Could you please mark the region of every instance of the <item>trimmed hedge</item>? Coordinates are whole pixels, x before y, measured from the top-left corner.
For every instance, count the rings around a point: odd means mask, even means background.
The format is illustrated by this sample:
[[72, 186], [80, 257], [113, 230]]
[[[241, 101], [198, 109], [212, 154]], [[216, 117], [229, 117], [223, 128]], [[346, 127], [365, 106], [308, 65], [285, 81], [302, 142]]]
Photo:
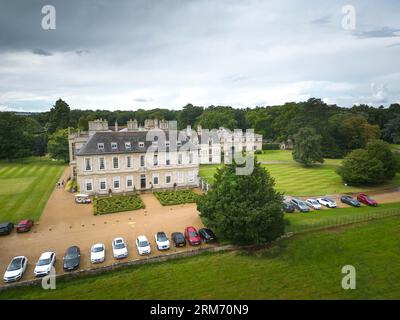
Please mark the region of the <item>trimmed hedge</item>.
[[159, 192], [154, 192], [155, 197], [156, 197], [163, 206], [174, 205], [182, 204], [187, 203], [192, 203], [196, 202], [196, 201], [199, 196], [199, 195], [195, 193], [192, 189], [188, 190], [167, 191]]
[[262, 149], [265, 150], [280, 150], [280, 144], [278, 143], [265, 143], [262, 145]]
[[128, 195], [126, 196], [99, 197], [94, 197], [93, 201], [93, 205], [94, 215], [98, 215], [119, 212], [135, 210], [145, 208], [145, 206], [141, 199], [139, 195]]

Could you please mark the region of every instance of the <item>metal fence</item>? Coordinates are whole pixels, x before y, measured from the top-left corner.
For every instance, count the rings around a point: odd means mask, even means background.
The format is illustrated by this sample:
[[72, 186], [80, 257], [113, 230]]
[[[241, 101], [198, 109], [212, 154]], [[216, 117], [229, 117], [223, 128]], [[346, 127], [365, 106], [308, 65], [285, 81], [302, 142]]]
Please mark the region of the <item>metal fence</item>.
[[333, 228], [341, 226], [364, 222], [372, 220], [395, 216], [400, 216], [400, 208], [395, 208], [391, 209], [387, 209], [361, 214], [354, 214], [346, 216], [339, 216], [325, 217], [315, 221], [307, 222], [300, 224], [292, 223], [286, 227], [286, 232], [297, 234], [317, 230]]
[[199, 177], [199, 186], [205, 193], [209, 191], [211, 188], [211, 184], [205, 181], [203, 178]]

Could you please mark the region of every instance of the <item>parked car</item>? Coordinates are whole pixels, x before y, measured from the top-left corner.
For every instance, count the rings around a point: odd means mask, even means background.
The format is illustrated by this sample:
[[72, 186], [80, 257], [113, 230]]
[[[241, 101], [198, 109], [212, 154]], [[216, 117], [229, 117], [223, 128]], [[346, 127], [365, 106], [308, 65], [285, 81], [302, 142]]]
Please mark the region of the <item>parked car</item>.
[[179, 232], [175, 232], [171, 234], [171, 238], [174, 243], [175, 247], [181, 247], [186, 245], [186, 240], [183, 234], [184, 233]]
[[10, 222], [4, 222], [6, 223], [1, 223], [0, 226], [0, 235], [6, 235], [10, 234], [13, 228], [14, 228], [14, 224]]
[[91, 198], [90, 200], [89, 195], [85, 194], [79, 194], [75, 195], [75, 202], [79, 204], [86, 204], [91, 203]]
[[70, 246], [66, 251], [63, 260], [63, 266], [64, 270], [68, 270], [69, 271], [74, 270], [79, 268], [80, 262], [80, 248], [77, 246]]
[[184, 233], [186, 238], [190, 245], [200, 245], [201, 243], [201, 239], [197, 231], [194, 227], [191, 226], [186, 228]]
[[21, 220], [16, 227], [16, 231], [19, 233], [23, 232], [27, 232], [30, 231], [34, 223], [33, 220], [27, 219], [23, 220]]
[[283, 202], [282, 207], [283, 211], [287, 213], [293, 213], [295, 211], [295, 207], [292, 203], [288, 202], [284, 201], [286, 202]]
[[374, 199], [370, 198], [367, 194], [362, 193], [357, 196], [357, 200], [360, 202], [370, 206], [374, 206], [374, 207], [378, 206], [378, 204]]
[[157, 232], [155, 235], [155, 240], [157, 247], [158, 250], [168, 250], [170, 247], [170, 242], [165, 232]]
[[91, 263], [100, 263], [105, 261], [105, 245], [101, 243], [97, 243], [99, 244], [94, 244], [91, 248], [90, 255]]
[[341, 202], [355, 207], [360, 207], [361, 205], [359, 201], [348, 195], [345, 195], [340, 198]]
[[141, 235], [137, 237], [136, 241], [136, 245], [139, 255], [151, 254], [151, 249], [150, 244], [146, 236], [142, 235]]
[[292, 198], [291, 200], [291, 204], [292, 204], [301, 212], [309, 212], [310, 210], [306, 203], [305, 202], [301, 200], [296, 198]]
[[113, 255], [115, 259], [120, 259], [124, 258], [128, 256], [128, 251], [127, 246], [123, 238], [122, 237], [118, 237], [113, 240], [112, 245], [113, 251]]
[[17, 256], [12, 259], [5, 272], [3, 278], [4, 282], [8, 283], [11, 282], [17, 281], [22, 278], [23, 274], [25, 273], [28, 262], [28, 261], [27, 257], [23, 256]]
[[53, 252], [45, 252], [43, 253], [42, 253], [37, 262], [34, 271], [34, 275], [38, 277], [48, 275], [50, 272], [52, 267], [53, 267], [56, 260], [56, 254]]
[[336, 202], [333, 200], [329, 198], [325, 197], [326, 198], [319, 198], [318, 201], [320, 204], [325, 206], [329, 208], [336, 208], [337, 206]]
[[314, 209], [316, 210], [320, 210], [321, 208], [321, 204], [315, 199], [309, 198], [311, 199], [307, 199], [305, 202], [309, 207]]
[[211, 229], [207, 228], [201, 228], [200, 230], [199, 228], [199, 233], [202, 240], [206, 243], [215, 242], [217, 239], [214, 233]]

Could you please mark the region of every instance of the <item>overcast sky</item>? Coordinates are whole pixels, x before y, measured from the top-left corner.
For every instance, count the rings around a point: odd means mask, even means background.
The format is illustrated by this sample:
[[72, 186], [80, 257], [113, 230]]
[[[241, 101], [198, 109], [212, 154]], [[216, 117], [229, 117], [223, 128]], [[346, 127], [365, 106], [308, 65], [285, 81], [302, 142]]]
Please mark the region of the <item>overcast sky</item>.
[[[189, 103], [197, 105], [228, 105], [239, 107], [280, 104], [289, 101], [300, 101], [314, 96], [345, 107], [361, 103], [384, 105], [400, 101], [400, 0], [388, 1], [302, 1], [212, 0], [72, 1], [0, 0], [0, 110], [35, 111], [47, 111], [60, 96], [73, 108], [124, 110], [159, 107], [178, 109]], [[56, 10], [56, 30], [42, 30], [42, 6], [52, 4]], [[356, 11], [355, 31], [342, 27], [342, 6], [352, 4]]]

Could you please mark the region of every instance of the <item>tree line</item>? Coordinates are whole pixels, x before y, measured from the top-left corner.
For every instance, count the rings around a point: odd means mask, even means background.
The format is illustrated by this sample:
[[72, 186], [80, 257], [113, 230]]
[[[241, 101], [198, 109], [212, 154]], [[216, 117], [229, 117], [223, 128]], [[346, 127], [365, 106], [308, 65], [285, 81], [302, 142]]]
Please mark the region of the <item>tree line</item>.
[[142, 123], [147, 119], [154, 119], [177, 120], [178, 128], [182, 129], [189, 125], [193, 127], [200, 125], [204, 128], [210, 129], [224, 127], [231, 129], [240, 129], [253, 128], [256, 133], [261, 133], [266, 141], [279, 142], [289, 139], [295, 140], [302, 129], [311, 130], [320, 140], [322, 157], [334, 158], [343, 157], [352, 150], [365, 147], [369, 140], [379, 138], [391, 143], [400, 143], [400, 106], [397, 102], [387, 107], [382, 106], [377, 108], [366, 105], [359, 105], [348, 108], [325, 104], [321, 99], [312, 98], [303, 102], [291, 102], [280, 105], [251, 108], [235, 108], [228, 106], [210, 106], [206, 107], [189, 104], [178, 110], [173, 110], [158, 108], [149, 110], [139, 109], [131, 111], [87, 110], [73, 109], [62, 99], [57, 100], [50, 111], [45, 112], [20, 115], [12, 112], [0, 112], [0, 159], [13, 159], [31, 156], [42, 156], [51, 150], [57, 157], [67, 161], [68, 148], [59, 148], [58, 142], [66, 140], [68, 127], [84, 130], [88, 130], [88, 121], [100, 118], [106, 119], [111, 126], [116, 122], [123, 125], [130, 119], [136, 119]]

